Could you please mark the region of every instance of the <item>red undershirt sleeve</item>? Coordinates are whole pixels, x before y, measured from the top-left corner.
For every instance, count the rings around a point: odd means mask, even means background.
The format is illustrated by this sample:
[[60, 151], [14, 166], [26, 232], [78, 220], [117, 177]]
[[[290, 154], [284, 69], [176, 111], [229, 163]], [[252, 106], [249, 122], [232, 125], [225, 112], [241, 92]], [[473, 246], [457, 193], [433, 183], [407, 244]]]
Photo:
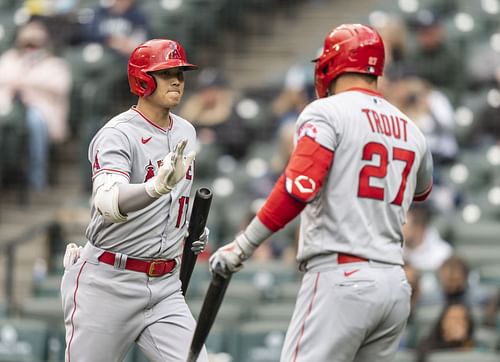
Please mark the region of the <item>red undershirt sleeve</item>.
[[297, 200], [287, 193], [285, 189], [285, 176], [282, 174], [275, 185], [270, 195], [262, 207], [257, 214], [257, 216], [262, 223], [274, 232], [279, 230], [292, 220], [303, 210], [306, 205], [306, 203]]
[[[325, 148], [311, 138], [306, 136], [300, 139], [295, 149], [283, 174], [281, 175], [263, 206], [256, 215], [262, 223], [271, 230], [275, 232], [282, 228], [302, 211], [307, 204], [315, 198], [325, 180], [334, 158], [334, 152]], [[305, 179], [308, 185], [303, 184]]]

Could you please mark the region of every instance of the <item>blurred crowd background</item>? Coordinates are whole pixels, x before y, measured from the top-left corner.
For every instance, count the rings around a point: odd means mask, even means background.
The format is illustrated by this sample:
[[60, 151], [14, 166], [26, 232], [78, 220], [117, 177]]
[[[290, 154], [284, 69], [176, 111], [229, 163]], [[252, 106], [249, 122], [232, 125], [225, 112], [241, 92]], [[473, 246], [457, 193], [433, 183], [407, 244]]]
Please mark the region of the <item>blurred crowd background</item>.
[[[199, 141], [194, 189], [207, 186], [215, 193], [208, 223], [211, 233], [210, 248], [199, 259], [186, 299], [197, 317], [209, 279], [206, 261], [212, 250], [228, 241], [252, 218], [285, 166], [293, 146], [294, 121], [304, 106], [314, 98], [312, 62], [329, 30], [342, 23], [361, 22], [376, 28], [385, 40], [387, 60], [385, 74], [380, 83], [382, 94], [415, 121], [427, 138], [435, 160], [435, 186], [429, 202], [412, 206], [404, 231], [406, 270], [413, 287], [412, 312], [396, 362], [500, 362], [500, 0], [493, 0], [141, 0], [0, 0], [0, 361], [64, 361], [64, 332], [59, 290], [65, 242], [85, 243], [84, 230], [89, 219], [90, 173], [86, 147], [96, 130], [114, 115], [129, 108], [136, 101], [128, 89], [126, 66], [129, 53], [138, 43], [153, 37], [171, 38], [184, 44], [190, 62], [201, 65], [201, 71], [186, 73], [186, 93], [180, 106], [173, 111], [195, 124]], [[277, 362], [301, 277], [295, 262], [297, 219], [260, 247], [246, 268], [234, 276], [207, 345], [213, 361], [254, 362]], [[146, 361], [135, 347], [126, 358], [128, 362]]]

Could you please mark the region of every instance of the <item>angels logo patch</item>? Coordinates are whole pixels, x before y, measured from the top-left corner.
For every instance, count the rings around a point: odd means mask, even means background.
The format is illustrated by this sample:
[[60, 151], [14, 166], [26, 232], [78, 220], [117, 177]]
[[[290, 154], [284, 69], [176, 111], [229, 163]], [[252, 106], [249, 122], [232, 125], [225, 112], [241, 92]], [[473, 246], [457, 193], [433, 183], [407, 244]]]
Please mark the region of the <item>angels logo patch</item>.
[[146, 174], [144, 180], [145, 183], [147, 181], [156, 175], [154, 173], [154, 169], [153, 165], [151, 161], [149, 161], [149, 163], [145, 168]]
[[297, 139], [299, 140], [305, 136], [309, 136], [310, 138], [315, 139], [317, 135], [317, 129], [313, 123], [305, 123], [305, 124], [301, 126], [297, 132]]
[[100, 170], [101, 168], [99, 161], [98, 156], [99, 151], [97, 151], [94, 159], [93, 165], [92, 165], [94, 172]]

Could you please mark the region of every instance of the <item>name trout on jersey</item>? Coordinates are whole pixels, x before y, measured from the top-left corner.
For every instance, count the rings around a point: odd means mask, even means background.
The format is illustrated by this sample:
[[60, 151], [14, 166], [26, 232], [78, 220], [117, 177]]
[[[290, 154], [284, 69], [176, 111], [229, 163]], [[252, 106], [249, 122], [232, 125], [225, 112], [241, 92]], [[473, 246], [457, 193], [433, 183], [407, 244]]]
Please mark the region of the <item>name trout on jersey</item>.
[[400, 117], [393, 115], [387, 115], [368, 108], [363, 108], [361, 111], [364, 113], [372, 131], [372, 132], [382, 134], [393, 137], [397, 139], [403, 139], [406, 143], [407, 139], [407, 125], [408, 121]]

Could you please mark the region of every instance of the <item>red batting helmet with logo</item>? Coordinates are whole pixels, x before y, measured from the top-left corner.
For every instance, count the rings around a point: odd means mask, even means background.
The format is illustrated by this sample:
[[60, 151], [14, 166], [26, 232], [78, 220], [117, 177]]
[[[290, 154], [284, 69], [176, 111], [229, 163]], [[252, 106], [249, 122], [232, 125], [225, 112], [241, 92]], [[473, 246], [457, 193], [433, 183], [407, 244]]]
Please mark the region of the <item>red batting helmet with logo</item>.
[[141, 97], [151, 95], [156, 88], [156, 83], [153, 77], [149, 73], [155, 71], [178, 67], [180, 67], [184, 70], [191, 70], [198, 69], [198, 66], [188, 63], [184, 49], [178, 42], [166, 39], [152, 39], [141, 44], [131, 53], [128, 64], [128, 79], [131, 92]]
[[314, 60], [316, 62], [315, 69], [315, 88], [318, 97], [322, 98], [328, 96], [328, 90], [331, 82], [341, 74], [349, 72], [371, 74], [377, 76], [382, 75], [384, 66], [385, 54], [383, 41], [380, 35], [370, 27], [359, 24], [344, 24], [332, 30], [325, 38], [322, 52], [318, 58]]

